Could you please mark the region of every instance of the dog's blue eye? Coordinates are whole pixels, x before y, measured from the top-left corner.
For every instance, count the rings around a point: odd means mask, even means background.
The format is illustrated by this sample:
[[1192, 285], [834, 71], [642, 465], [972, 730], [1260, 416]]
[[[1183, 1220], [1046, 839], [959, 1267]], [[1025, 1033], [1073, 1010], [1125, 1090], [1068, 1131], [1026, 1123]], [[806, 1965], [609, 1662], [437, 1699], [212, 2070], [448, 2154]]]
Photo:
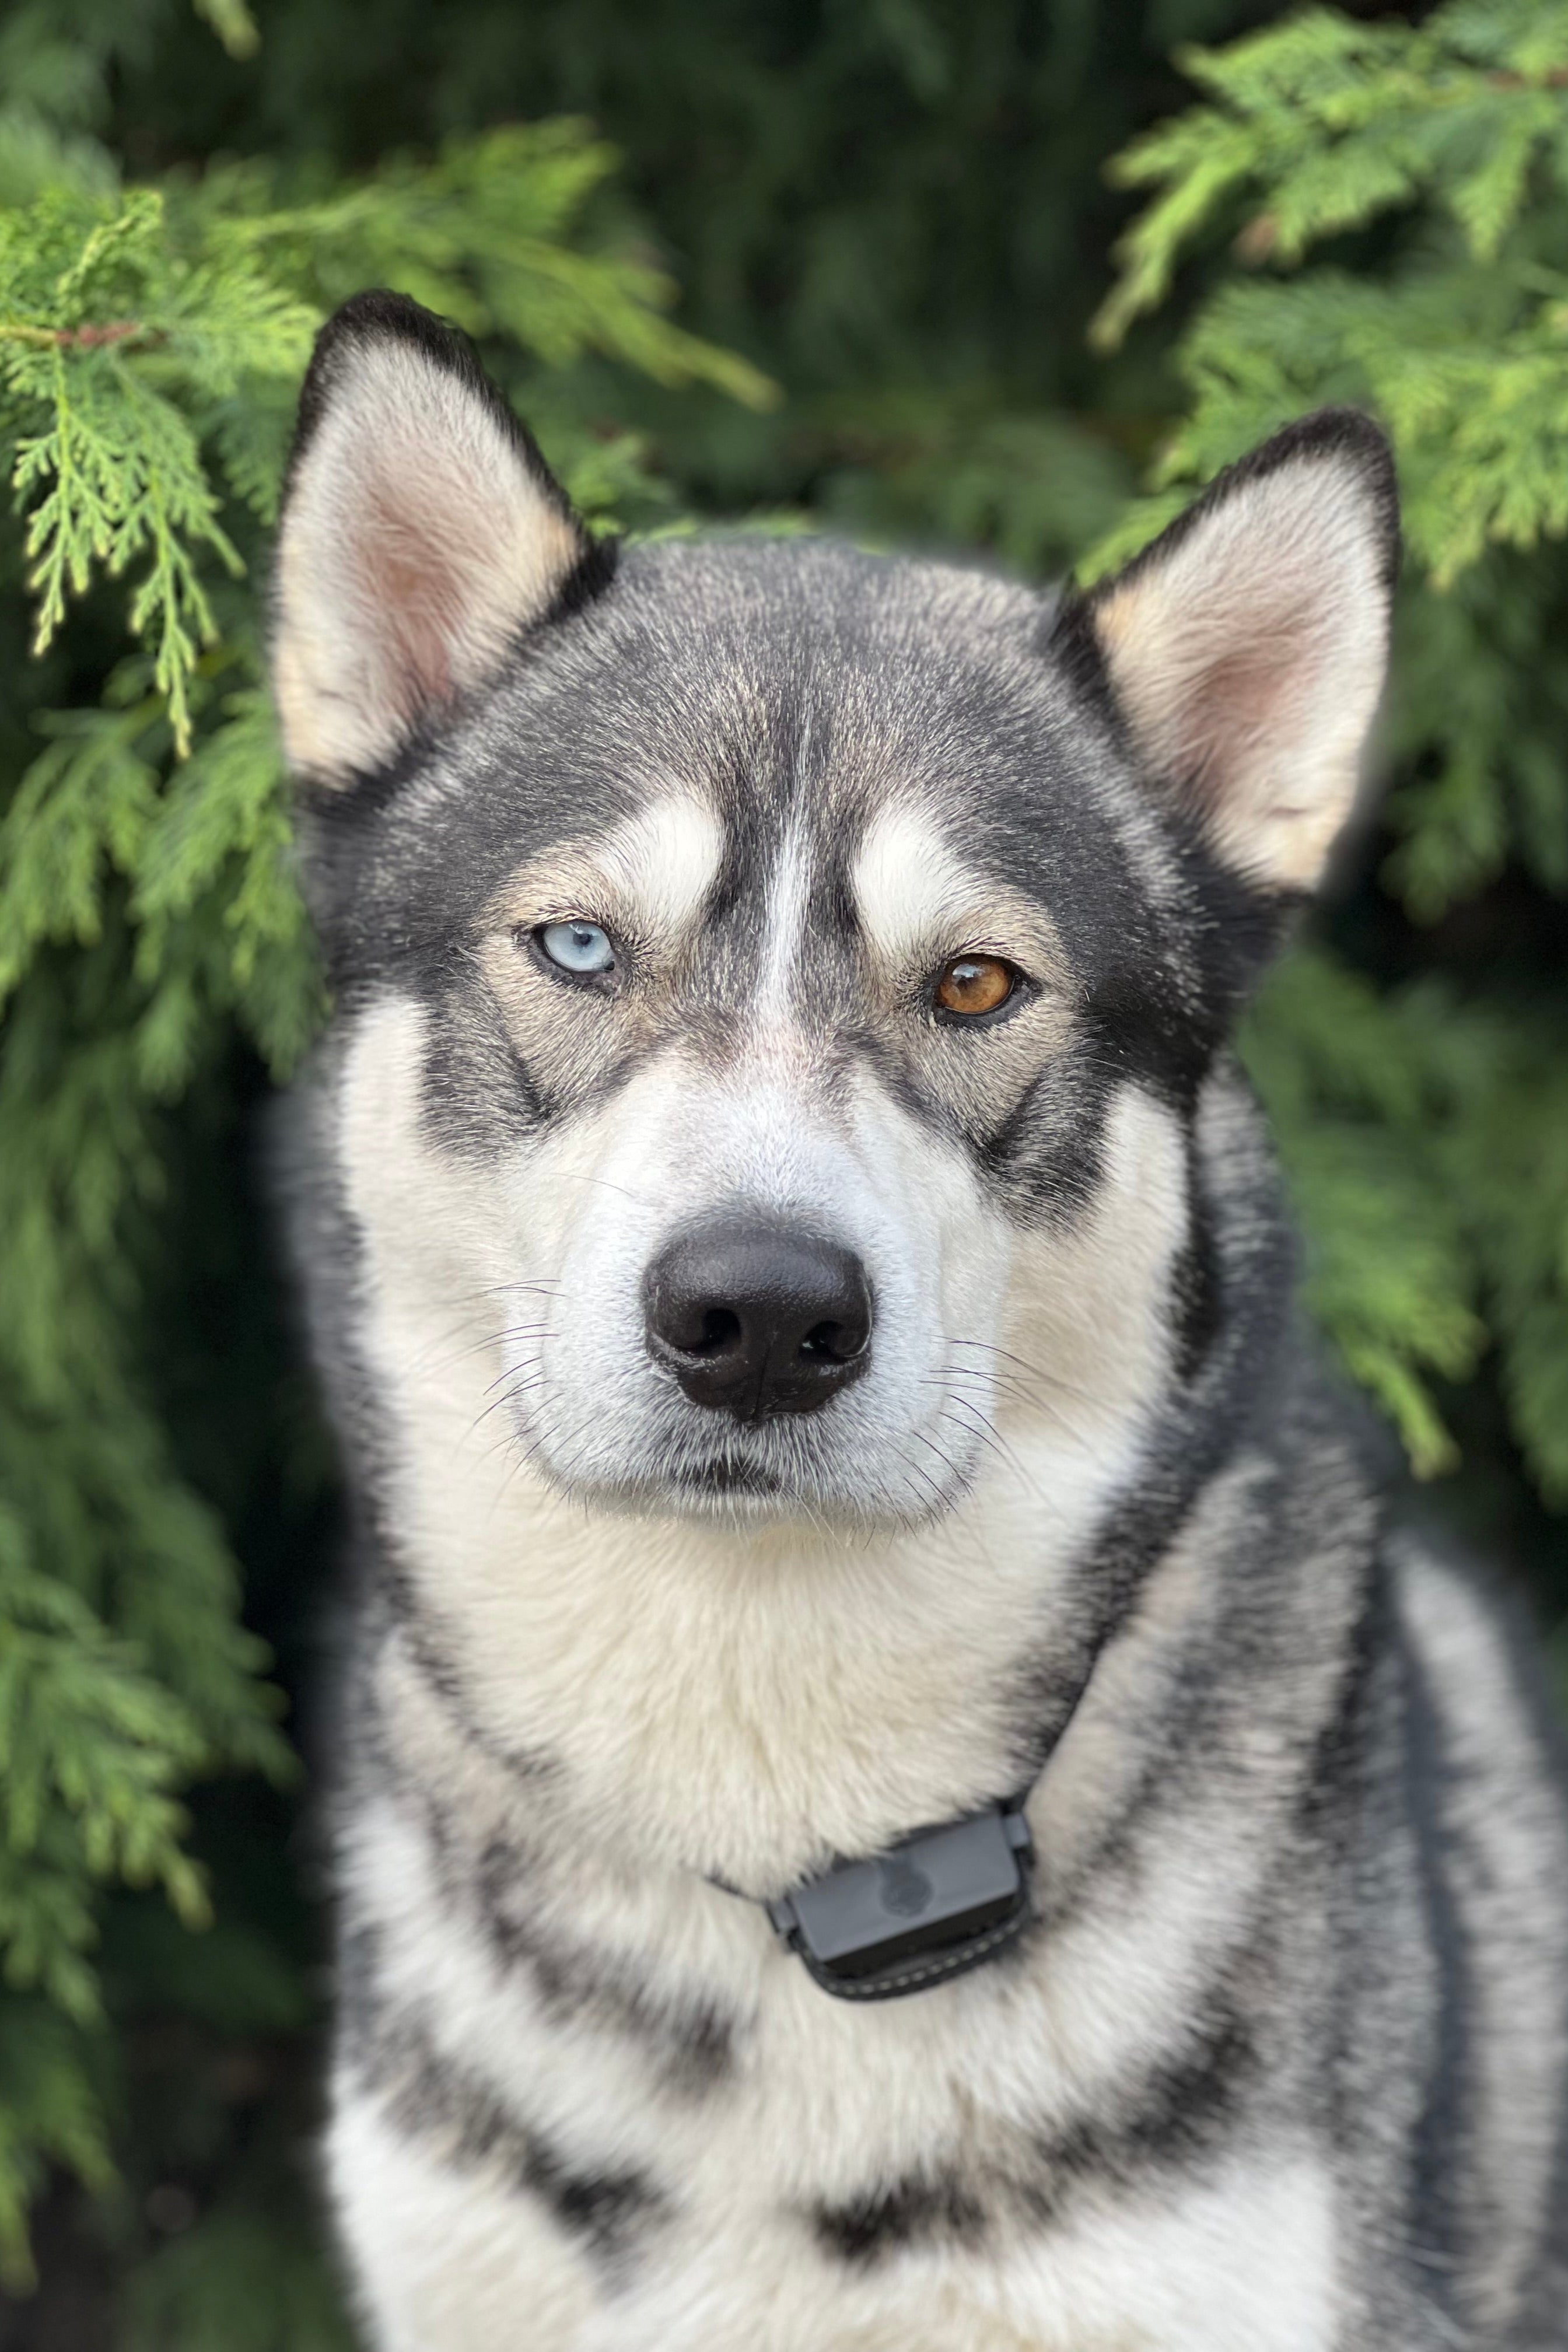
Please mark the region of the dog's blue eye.
[[591, 975], [607, 972], [615, 967], [615, 951], [608, 935], [599, 925], [575, 919], [542, 926], [535, 935], [542, 952], [558, 967], [573, 974]]

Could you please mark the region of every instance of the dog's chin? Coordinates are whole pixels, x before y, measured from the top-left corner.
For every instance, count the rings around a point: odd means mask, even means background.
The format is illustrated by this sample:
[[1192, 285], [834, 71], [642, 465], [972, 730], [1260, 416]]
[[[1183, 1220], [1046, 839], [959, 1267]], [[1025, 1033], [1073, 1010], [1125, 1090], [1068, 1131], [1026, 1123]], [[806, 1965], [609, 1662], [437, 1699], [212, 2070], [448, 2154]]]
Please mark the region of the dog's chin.
[[784, 1468], [759, 1459], [732, 1444], [710, 1454], [691, 1450], [607, 1475], [601, 1467], [589, 1474], [552, 1459], [543, 1448], [535, 1452], [535, 1469], [559, 1493], [587, 1507], [623, 1517], [689, 1519], [749, 1528], [794, 1522], [851, 1538], [923, 1526], [948, 1515], [968, 1490], [967, 1477], [955, 1475], [950, 1488], [930, 1481], [888, 1491], [871, 1483], [863, 1487], [793, 1464]]

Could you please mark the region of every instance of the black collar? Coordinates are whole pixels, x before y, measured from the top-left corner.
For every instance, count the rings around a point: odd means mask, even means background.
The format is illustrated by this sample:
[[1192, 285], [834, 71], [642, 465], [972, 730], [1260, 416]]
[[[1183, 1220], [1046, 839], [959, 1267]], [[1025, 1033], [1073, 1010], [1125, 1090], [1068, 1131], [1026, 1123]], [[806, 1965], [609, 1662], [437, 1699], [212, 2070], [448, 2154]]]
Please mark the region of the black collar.
[[1034, 1849], [1024, 1811], [1027, 1790], [972, 1814], [915, 1832], [873, 1858], [842, 1862], [765, 1906], [775, 1928], [819, 1987], [838, 1998], [864, 2001], [890, 1999], [933, 1988], [987, 1962], [1016, 1937], [1032, 1916], [1029, 1885]]

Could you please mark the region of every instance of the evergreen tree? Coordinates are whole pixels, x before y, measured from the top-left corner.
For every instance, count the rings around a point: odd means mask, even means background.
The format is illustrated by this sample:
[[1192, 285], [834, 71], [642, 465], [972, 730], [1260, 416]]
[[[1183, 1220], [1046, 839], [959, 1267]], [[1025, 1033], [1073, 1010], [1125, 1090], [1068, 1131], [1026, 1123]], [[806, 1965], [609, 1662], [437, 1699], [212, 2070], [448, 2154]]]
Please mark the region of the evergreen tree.
[[[262, 679], [268, 545], [296, 387], [318, 319], [359, 285], [391, 282], [468, 327], [595, 524], [658, 530], [712, 510], [984, 551], [1038, 574], [1127, 552], [1222, 462], [1321, 400], [1365, 401], [1392, 426], [1409, 501], [1410, 560], [1386, 747], [1396, 782], [1370, 867], [1270, 985], [1248, 1041], [1310, 1230], [1311, 1303], [1432, 1488], [1568, 1612], [1568, 1570], [1550, 1507], [1568, 1498], [1568, 1075], [1563, 1052], [1567, 465], [1568, 10], [1556, 0], [1458, 0], [1415, 25], [1316, 10], [1180, 59], [1205, 98], [1126, 148], [1108, 188], [1101, 161], [1183, 96], [1161, 52], [1274, 18], [1266, 0], [22, 0], [0, 25], [0, 436], [14, 510], [0, 528], [0, 2347], [68, 2352], [344, 2352], [349, 2337], [306, 2192], [321, 1946], [298, 1819], [310, 1741], [277, 1693], [311, 1689], [334, 1546], [331, 1466], [281, 1303], [254, 1176], [256, 1112], [310, 1045], [323, 1003], [289, 865], [289, 814]], [[1138, 191], [1150, 191], [1106, 297], [1105, 249]]]

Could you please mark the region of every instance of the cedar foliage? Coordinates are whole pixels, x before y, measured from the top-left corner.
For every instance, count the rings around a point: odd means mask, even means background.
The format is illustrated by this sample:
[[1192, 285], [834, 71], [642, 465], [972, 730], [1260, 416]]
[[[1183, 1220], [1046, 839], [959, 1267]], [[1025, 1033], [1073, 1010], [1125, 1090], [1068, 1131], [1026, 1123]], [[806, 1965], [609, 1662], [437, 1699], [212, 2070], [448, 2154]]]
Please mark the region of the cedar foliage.
[[1241, 0], [910, 0], [840, 7], [788, 0], [25, 0], [0, 26], [0, 436], [14, 509], [0, 542], [0, 2252], [13, 2290], [29, 2280], [28, 2205], [40, 2189], [41, 2295], [0, 2307], [0, 2345], [43, 2352], [342, 2352], [349, 2339], [298, 2156], [309, 2123], [321, 1946], [295, 1825], [302, 1775], [275, 1685], [309, 1690], [333, 1549], [330, 1466], [277, 1300], [248, 1162], [257, 1099], [299, 1061], [323, 1004], [288, 863], [289, 819], [261, 674], [267, 549], [295, 391], [315, 323], [359, 285], [394, 283], [470, 329], [593, 520], [668, 530], [691, 512], [781, 511], [868, 538], [979, 548], [1037, 574], [1126, 553], [1230, 456], [1322, 399], [1363, 400], [1391, 425], [1409, 499], [1410, 563], [1386, 746], [1395, 786], [1371, 867], [1270, 984], [1247, 1040], [1310, 1232], [1309, 1296], [1351, 1367], [1455, 1513], [1533, 1563], [1548, 1607], [1568, 1606], [1543, 1504], [1568, 1500], [1568, 1076], [1560, 1043], [1568, 816], [1563, 717], [1568, 304], [1568, 9], [1539, 0], [1461, 0], [1412, 25], [1313, 10], [1180, 59], [1200, 105], [1158, 63], [1173, 39], [1230, 33], [1279, 12]]

